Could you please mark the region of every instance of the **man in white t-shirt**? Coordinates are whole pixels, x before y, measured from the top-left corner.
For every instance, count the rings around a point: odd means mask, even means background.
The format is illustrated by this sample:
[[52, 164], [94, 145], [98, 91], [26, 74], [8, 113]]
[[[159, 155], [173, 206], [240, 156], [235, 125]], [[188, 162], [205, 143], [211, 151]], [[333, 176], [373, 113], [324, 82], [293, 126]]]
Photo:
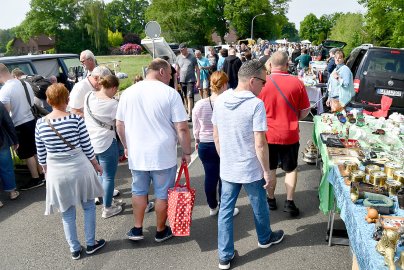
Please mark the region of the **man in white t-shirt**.
[[69, 101], [69, 106], [71, 113], [79, 115], [83, 117], [84, 115], [83, 111], [84, 105], [84, 100], [87, 93], [93, 91], [97, 91], [99, 88], [98, 82], [99, 78], [104, 76], [111, 75], [111, 71], [107, 67], [103, 66], [98, 66], [94, 68], [90, 76], [86, 78], [75, 84], [70, 94]]
[[44, 175], [42, 169], [37, 160], [36, 156], [35, 133], [35, 126], [36, 122], [30, 107], [34, 104], [34, 93], [30, 85], [24, 82], [27, 88], [27, 94], [21, 81], [13, 77], [5, 65], [0, 63], [0, 83], [4, 83], [3, 87], [0, 90], [0, 102], [2, 102], [9, 113], [15, 127], [19, 143], [19, 147], [17, 150], [17, 154], [20, 159], [25, 160], [32, 178], [19, 189], [26, 190], [44, 185]]
[[269, 209], [266, 199], [266, 186], [271, 187], [274, 183], [269, 180], [269, 158], [265, 132], [267, 128], [266, 115], [264, 103], [257, 98], [266, 81], [266, 75], [264, 65], [258, 60], [251, 60], [244, 63], [238, 71], [238, 84], [234, 91], [226, 91], [216, 99], [212, 118], [213, 128], [213, 135], [217, 151], [220, 157], [220, 177], [222, 181], [221, 200], [218, 221], [218, 237], [219, 269], [229, 269], [231, 261], [234, 257], [233, 224], [233, 216], [235, 205], [242, 186], [248, 195], [254, 214], [255, 225], [258, 238], [258, 247], [267, 248], [282, 241], [284, 234], [282, 230], [272, 231], [270, 226]]
[[162, 59], [158, 58], [152, 61], [148, 67], [145, 80], [139, 82], [126, 89], [121, 96], [116, 117], [117, 132], [125, 149], [125, 153], [128, 157], [128, 164], [132, 174], [132, 200], [134, 220], [134, 227], [127, 233], [128, 239], [137, 241], [144, 238], [142, 230], [144, 215], [147, 204], [147, 194], [152, 180], [156, 199], [155, 208], [157, 221], [155, 241], [162, 242], [173, 236], [170, 227], [166, 226], [167, 212], [167, 189], [174, 186], [177, 164], [177, 142], [179, 141], [183, 152], [181, 161], [189, 163], [191, 151], [191, 140], [189, 128], [187, 123], [188, 117], [181, 100], [180, 96], [176, 90], [168, 86], [171, 76], [171, 68], [169, 63]]

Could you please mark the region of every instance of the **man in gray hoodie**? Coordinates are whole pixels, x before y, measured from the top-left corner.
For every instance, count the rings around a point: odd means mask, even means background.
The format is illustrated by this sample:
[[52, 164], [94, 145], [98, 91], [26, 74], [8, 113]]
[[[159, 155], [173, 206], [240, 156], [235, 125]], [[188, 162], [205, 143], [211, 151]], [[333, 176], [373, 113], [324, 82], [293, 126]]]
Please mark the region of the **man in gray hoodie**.
[[268, 205], [266, 201], [266, 187], [273, 185], [269, 177], [269, 157], [265, 133], [267, 129], [265, 108], [263, 102], [257, 97], [265, 83], [265, 68], [259, 60], [252, 60], [243, 64], [238, 72], [238, 85], [236, 89], [226, 91], [216, 99], [212, 120], [214, 127], [214, 139], [216, 148], [220, 158], [220, 175], [222, 183], [221, 201], [218, 220], [218, 235], [219, 269], [229, 269], [231, 261], [234, 257], [233, 222], [233, 213], [239, 192], [243, 186], [248, 195], [254, 214], [254, 218], [258, 239], [258, 246], [263, 249], [282, 241], [284, 234], [283, 230], [271, 231]]

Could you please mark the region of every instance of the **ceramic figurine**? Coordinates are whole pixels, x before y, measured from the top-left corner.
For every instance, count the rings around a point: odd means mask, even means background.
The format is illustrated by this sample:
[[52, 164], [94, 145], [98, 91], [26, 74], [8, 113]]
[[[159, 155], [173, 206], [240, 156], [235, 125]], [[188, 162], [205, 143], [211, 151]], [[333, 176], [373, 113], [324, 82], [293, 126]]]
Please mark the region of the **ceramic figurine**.
[[373, 208], [369, 207], [368, 208], [367, 207], [368, 211], [366, 218], [365, 216], [365, 220], [369, 223], [376, 223], [378, 219], [379, 215], [377, 210]]

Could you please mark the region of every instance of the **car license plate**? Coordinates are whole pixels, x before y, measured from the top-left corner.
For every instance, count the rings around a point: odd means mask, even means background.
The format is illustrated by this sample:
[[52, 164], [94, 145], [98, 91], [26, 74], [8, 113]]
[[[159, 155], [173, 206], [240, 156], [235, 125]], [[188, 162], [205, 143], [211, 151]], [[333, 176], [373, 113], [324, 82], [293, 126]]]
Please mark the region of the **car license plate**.
[[402, 96], [402, 92], [401, 91], [386, 89], [377, 89], [377, 93], [381, 95], [391, 96], [396, 97], [400, 97]]

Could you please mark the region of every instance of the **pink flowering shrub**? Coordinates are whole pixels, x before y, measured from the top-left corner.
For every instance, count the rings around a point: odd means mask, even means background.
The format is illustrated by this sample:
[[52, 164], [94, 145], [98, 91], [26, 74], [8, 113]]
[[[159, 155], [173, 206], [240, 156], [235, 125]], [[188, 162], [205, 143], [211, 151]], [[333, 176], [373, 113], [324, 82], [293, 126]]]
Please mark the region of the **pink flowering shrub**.
[[120, 49], [123, 53], [124, 54], [133, 54], [137, 55], [141, 54], [142, 48], [140, 45], [131, 43], [128, 43], [121, 46]]

